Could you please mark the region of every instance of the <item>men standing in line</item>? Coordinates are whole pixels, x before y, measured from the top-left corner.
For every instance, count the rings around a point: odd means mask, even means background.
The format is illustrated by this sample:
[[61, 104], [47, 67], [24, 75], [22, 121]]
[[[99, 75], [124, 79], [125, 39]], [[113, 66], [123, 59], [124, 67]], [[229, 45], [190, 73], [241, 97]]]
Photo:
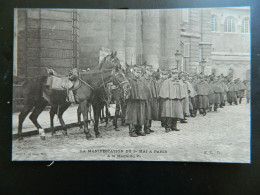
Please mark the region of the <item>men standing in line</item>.
[[146, 121], [147, 117], [146, 116], [146, 110], [147, 112], [146, 105], [147, 95], [144, 90], [145, 90], [144, 82], [141, 80], [142, 72], [141, 68], [138, 66], [134, 66], [131, 74], [132, 74], [129, 78], [129, 82], [131, 86], [130, 94], [127, 100], [126, 117], [126, 122], [129, 126], [129, 134], [131, 137], [144, 136], [146, 135], [143, 131], [142, 133], [142, 125], [144, 125]]
[[178, 78], [178, 74], [174, 71], [173, 71], [170, 78], [164, 81], [160, 89], [159, 95], [162, 100], [161, 116], [164, 120], [165, 133], [166, 132], [167, 133], [171, 131], [179, 131], [179, 129], [177, 129], [177, 120], [182, 119], [184, 118], [183, 113], [183, 107], [182, 102], [186, 95], [184, 91], [183, 84]]

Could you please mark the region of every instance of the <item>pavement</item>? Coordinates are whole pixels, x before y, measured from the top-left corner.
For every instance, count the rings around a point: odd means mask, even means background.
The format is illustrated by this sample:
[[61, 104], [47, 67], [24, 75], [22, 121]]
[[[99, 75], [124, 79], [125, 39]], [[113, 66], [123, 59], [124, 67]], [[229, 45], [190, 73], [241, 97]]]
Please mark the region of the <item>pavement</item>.
[[[146, 161], [178, 161], [201, 162], [221, 162], [244, 163], [250, 163], [250, 104], [242, 103], [243, 104], [228, 106], [218, 109], [218, 112], [209, 112], [206, 116], [198, 115], [194, 118], [188, 118], [188, 124], [178, 123], [179, 132], [174, 131], [169, 133], [165, 133], [165, 129], [160, 126], [160, 121], [153, 121], [152, 128], [155, 132], [145, 136], [140, 136], [136, 138], [129, 137], [128, 131], [128, 127], [120, 127], [120, 131], [115, 131], [111, 123], [106, 127], [104, 123], [100, 125], [100, 132], [103, 138], [95, 138], [91, 141], [87, 140], [84, 133], [77, 127], [68, 129], [68, 136], [64, 137], [61, 131], [57, 131], [57, 136], [52, 137], [50, 133], [46, 133], [46, 140], [40, 140], [39, 136], [26, 137], [23, 141], [14, 140], [12, 149], [13, 153], [12, 158], [13, 161], [65, 161], [70, 160], [74, 161], [83, 160], [108, 160], [110, 161], [119, 160], [123, 161], [128, 160], [133, 161], [137, 160]], [[76, 122], [76, 115], [75, 108], [71, 107], [68, 111], [64, 113], [64, 119], [67, 124], [70, 120]], [[90, 133], [94, 136], [93, 127], [91, 127]], [[43, 127], [49, 127], [47, 122]]]

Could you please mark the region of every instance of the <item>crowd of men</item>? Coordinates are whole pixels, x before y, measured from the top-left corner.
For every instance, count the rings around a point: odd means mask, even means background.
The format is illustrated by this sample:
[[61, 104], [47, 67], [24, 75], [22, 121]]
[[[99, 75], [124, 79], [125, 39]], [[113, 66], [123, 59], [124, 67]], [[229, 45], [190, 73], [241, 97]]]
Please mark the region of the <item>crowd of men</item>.
[[[228, 103], [231, 105], [240, 105], [245, 95], [248, 104], [250, 100], [250, 81], [246, 80], [242, 82], [239, 78], [235, 79], [227, 76], [219, 75], [221, 76], [197, 74], [190, 75], [185, 72], [180, 72], [175, 69], [167, 71], [153, 71], [152, 66], [146, 65], [147, 64], [140, 66], [136, 65], [131, 68], [127, 75], [131, 88], [129, 96], [125, 101], [116, 88], [113, 92], [117, 103], [116, 111], [115, 115], [118, 116], [121, 109], [121, 124], [129, 126], [129, 134], [131, 137], [144, 136], [153, 132], [152, 128], [152, 121], [161, 121], [161, 126], [165, 128], [165, 132], [167, 133], [171, 131], [180, 131], [177, 127], [177, 122], [187, 123], [187, 117], [196, 117], [197, 112], [204, 116], [210, 111], [217, 111], [218, 108], [223, 108]], [[118, 130], [117, 121], [113, 121], [116, 130], [117, 128]]]

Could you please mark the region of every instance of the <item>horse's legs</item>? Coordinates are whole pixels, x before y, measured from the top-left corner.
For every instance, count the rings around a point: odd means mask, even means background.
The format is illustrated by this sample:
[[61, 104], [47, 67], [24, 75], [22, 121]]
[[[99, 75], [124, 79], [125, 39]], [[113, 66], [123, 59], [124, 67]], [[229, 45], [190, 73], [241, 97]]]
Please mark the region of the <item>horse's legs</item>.
[[110, 113], [107, 105], [105, 105], [106, 111], [106, 119], [105, 117], [106, 127], [108, 125], [108, 121], [110, 117]]
[[67, 129], [64, 121], [62, 117], [63, 114], [68, 108], [71, 104], [70, 102], [67, 103], [59, 106], [58, 112], [57, 114], [61, 125], [62, 125], [63, 129], [63, 133], [66, 137], [67, 135]]
[[101, 107], [101, 111], [100, 118], [101, 122], [105, 121], [104, 120], [104, 104], [102, 109]]
[[50, 124], [52, 131], [52, 136], [56, 134], [54, 126], [54, 120], [53, 122], [54, 117], [57, 112], [58, 108], [58, 106], [57, 105], [53, 106], [55, 105], [51, 106], [51, 109], [49, 113], [50, 115]]
[[92, 136], [89, 131], [88, 126], [88, 108], [89, 104], [88, 104], [87, 100], [83, 100], [85, 101], [80, 102], [80, 108], [83, 115], [84, 125], [84, 133], [86, 134], [86, 138], [89, 140], [92, 140], [93, 139]]
[[81, 115], [82, 113], [80, 107], [81, 106], [78, 106], [77, 112], [78, 124], [79, 128], [80, 126], [80, 131], [82, 128], [81, 119]]
[[97, 138], [101, 138], [100, 132], [98, 130], [99, 123], [99, 119], [101, 114], [101, 110], [103, 105], [99, 105], [98, 103], [94, 104], [93, 103], [94, 118], [95, 122], [94, 124], [94, 128], [95, 134]]
[[39, 132], [41, 139], [45, 139], [45, 133], [41, 126], [38, 122], [37, 119], [41, 112], [43, 111], [47, 104], [47, 101], [42, 100], [44, 101], [39, 100], [41, 101], [35, 106], [35, 108], [32, 113], [29, 117], [30, 119], [39, 131]]
[[22, 140], [23, 139], [22, 134], [22, 126], [24, 121], [26, 117], [29, 113], [33, 107], [33, 105], [25, 105], [23, 109], [19, 115], [18, 130], [19, 140]]

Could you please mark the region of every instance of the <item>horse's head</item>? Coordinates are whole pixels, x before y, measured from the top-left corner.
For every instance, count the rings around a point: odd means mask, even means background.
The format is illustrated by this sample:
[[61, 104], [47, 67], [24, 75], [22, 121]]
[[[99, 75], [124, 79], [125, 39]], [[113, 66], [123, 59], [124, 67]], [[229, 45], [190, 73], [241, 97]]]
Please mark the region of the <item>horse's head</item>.
[[128, 98], [130, 94], [130, 91], [131, 87], [129, 82], [126, 78], [122, 70], [123, 69], [116, 68], [116, 69], [112, 71], [113, 77], [113, 84], [115, 85], [119, 85], [119, 86], [123, 91], [124, 94], [124, 98]]
[[73, 69], [69, 71], [69, 80], [73, 80], [72, 81], [77, 79], [79, 76], [79, 72], [77, 68], [73, 68]]
[[117, 54], [116, 52], [112, 52], [111, 54], [106, 56], [101, 62], [100, 64], [100, 68], [98, 69], [108, 69], [121, 68], [121, 66], [120, 61], [116, 55]]

